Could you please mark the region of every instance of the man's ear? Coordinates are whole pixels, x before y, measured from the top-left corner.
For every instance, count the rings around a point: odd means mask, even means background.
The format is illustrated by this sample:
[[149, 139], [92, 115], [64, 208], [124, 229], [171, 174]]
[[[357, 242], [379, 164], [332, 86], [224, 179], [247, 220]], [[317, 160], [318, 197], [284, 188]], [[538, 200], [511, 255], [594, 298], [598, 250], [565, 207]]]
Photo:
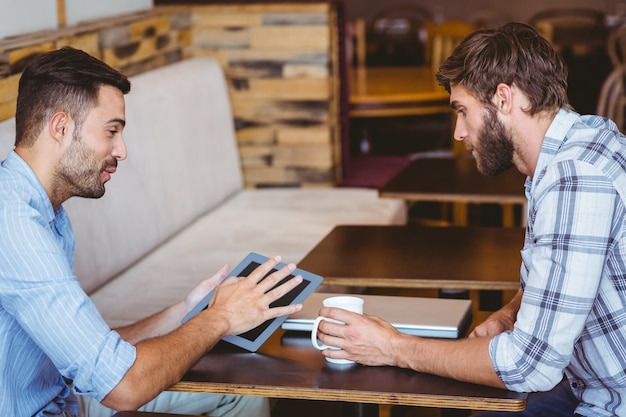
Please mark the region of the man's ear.
[[492, 101], [498, 110], [506, 114], [512, 111], [513, 105], [513, 98], [512, 89], [510, 85], [503, 83], [497, 85], [495, 94], [494, 95]]
[[66, 112], [60, 111], [55, 113], [52, 117], [49, 122], [49, 131], [52, 138], [56, 141], [60, 143], [64, 142], [67, 138], [72, 136], [73, 124], [73, 120]]

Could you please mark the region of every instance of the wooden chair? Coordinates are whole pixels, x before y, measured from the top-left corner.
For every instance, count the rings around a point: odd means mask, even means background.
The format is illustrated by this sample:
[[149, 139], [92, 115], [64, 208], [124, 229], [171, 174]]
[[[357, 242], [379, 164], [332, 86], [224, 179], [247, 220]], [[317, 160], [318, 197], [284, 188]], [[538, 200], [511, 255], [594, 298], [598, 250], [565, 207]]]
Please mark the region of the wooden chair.
[[586, 55], [592, 47], [603, 46], [606, 41], [606, 27], [604, 23], [605, 14], [601, 11], [595, 9], [583, 8], [559, 8], [557, 9], [546, 9], [535, 14], [529, 19], [529, 23], [538, 29], [546, 40], [547, 40], [560, 52], [567, 48], [576, 56]]
[[431, 21], [426, 22], [425, 26], [426, 32], [425, 55], [425, 62], [429, 63], [435, 73], [443, 61], [452, 54], [455, 47], [468, 35], [477, 29], [474, 25], [460, 20], [445, 20], [441, 22]]
[[620, 26], [609, 33], [607, 43], [607, 50], [612, 64], [614, 68], [617, 68], [618, 66], [626, 64], [626, 26]]
[[624, 115], [626, 107], [626, 99], [624, 78], [626, 75], [626, 65], [618, 64], [605, 80], [602, 86], [595, 114], [606, 117], [614, 121], [622, 132], [624, 128]]
[[393, 55], [394, 49], [415, 51], [419, 50], [419, 44], [423, 43], [424, 33], [424, 23], [432, 18], [432, 11], [418, 4], [400, 4], [386, 7], [377, 12], [372, 19], [371, 24], [367, 24], [364, 18], [357, 18], [355, 22], [355, 43], [356, 61], [358, 68], [367, 65], [367, 61], [381, 49], [385, 50], [389, 55]]

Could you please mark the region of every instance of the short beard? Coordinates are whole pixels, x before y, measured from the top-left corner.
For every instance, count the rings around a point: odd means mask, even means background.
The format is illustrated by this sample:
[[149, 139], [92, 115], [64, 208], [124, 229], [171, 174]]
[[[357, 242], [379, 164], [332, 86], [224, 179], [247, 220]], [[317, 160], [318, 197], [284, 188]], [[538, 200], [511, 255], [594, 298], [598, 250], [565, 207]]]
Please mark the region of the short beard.
[[511, 135], [504, 125], [497, 117], [496, 109], [487, 105], [483, 127], [478, 135], [479, 140], [477, 145], [474, 147], [476, 156], [478, 170], [484, 175], [491, 176], [499, 174], [514, 166], [513, 160], [515, 149]]
[[101, 180], [102, 173], [107, 166], [117, 165], [117, 161], [113, 158], [102, 163], [97, 161], [92, 150], [87, 147], [82, 140], [79, 133], [76, 133], [70, 146], [64, 155], [57, 169], [55, 183], [57, 190], [64, 195], [64, 200], [73, 196], [88, 198], [99, 198], [103, 196], [105, 192], [105, 187]]

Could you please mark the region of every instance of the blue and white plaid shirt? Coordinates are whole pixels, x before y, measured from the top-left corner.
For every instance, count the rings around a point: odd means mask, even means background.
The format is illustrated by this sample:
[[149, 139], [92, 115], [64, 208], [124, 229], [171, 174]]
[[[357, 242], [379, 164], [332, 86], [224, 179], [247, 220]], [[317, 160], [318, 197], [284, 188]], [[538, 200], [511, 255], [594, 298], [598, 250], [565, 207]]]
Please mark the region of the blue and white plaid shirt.
[[528, 223], [522, 256], [521, 279], [523, 298], [514, 330], [497, 336], [491, 341], [490, 352], [495, 370], [508, 388], [515, 391], [547, 391], [559, 382], [565, 373], [573, 392], [582, 401], [575, 412], [585, 415], [626, 415], [626, 137], [622, 136], [613, 122], [596, 116], [584, 116], [561, 110], [551, 125], [544, 140], [534, 176], [526, 180], [526, 193], [529, 202]]
[[136, 358], [135, 348], [122, 340], [116, 332], [110, 330], [87, 295], [83, 291], [73, 272], [74, 238], [68, 218], [62, 207], [54, 211], [46, 192], [31, 169], [14, 151], [0, 166], [0, 416], [14, 417], [55, 415], [64, 412], [78, 415], [78, 405], [65, 380], [72, 380], [76, 390], [100, 400], [116, 386]]

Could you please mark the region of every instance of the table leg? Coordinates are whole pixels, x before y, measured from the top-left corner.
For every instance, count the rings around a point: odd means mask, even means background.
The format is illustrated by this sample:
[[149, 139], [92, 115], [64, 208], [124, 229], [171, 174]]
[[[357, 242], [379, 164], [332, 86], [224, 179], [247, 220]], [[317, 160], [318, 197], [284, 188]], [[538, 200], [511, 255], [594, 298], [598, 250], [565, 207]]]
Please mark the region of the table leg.
[[513, 204], [505, 203], [507, 204], [502, 204], [502, 226], [505, 227], [513, 227], [514, 225], [514, 206]]
[[461, 202], [453, 202], [453, 224], [457, 226], [468, 226], [468, 207], [467, 203]]

